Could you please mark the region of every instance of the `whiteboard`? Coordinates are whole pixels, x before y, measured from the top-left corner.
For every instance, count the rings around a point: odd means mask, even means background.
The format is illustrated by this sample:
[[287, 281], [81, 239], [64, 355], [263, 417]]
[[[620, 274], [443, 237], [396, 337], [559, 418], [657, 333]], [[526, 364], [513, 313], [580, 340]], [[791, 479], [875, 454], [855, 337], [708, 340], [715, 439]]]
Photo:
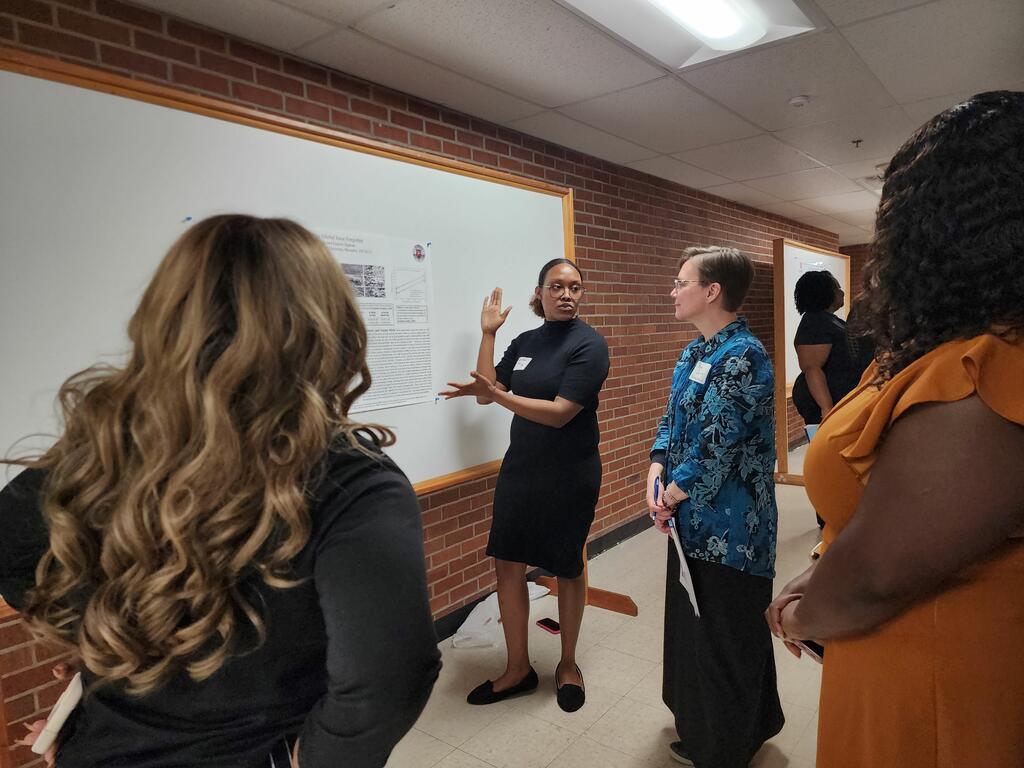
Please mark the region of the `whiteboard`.
[[[501, 286], [514, 309], [498, 338], [498, 355], [516, 334], [540, 323], [527, 306], [540, 267], [549, 259], [571, 255], [570, 192], [522, 180], [522, 185], [477, 176], [387, 154], [331, 144], [285, 119], [263, 119], [228, 105], [221, 114], [212, 100], [186, 96], [169, 106], [143, 102], [149, 86], [113, 76], [102, 77], [144, 94], [131, 98], [35, 77], [0, 71], [0, 156], [4, 157], [0, 187], [0, 454], [17, 455], [48, 445], [52, 438], [39, 437], [15, 443], [31, 433], [56, 433], [54, 397], [61, 383], [72, 373], [99, 361], [118, 364], [128, 351], [126, 324], [161, 257], [189, 223], [215, 213], [235, 212], [292, 218], [313, 230], [349, 230], [431, 243], [436, 333], [431, 367], [439, 391], [448, 379], [465, 379], [476, 362], [481, 301], [494, 286]], [[356, 419], [391, 425], [399, 439], [389, 452], [415, 484], [502, 458], [507, 445], [511, 414], [498, 406], [478, 406], [471, 397], [361, 413]], [[207, 114], [194, 113], [198, 101]]]
[[785, 379], [787, 390], [791, 388], [800, 371], [794, 343], [795, 336], [802, 316], [797, 312], [794, 297], [796, 282], [807, 271], [830, 271], [844, 290], [845, 296], [844, 306], [835, 313], [838, 317], [845, 319], [849, 310], [851, 298], [849, 257], [842, 254], [811, 248], [785, 239], [783, 243], [784, 253], [783, 279], [784, 291], [785, 321], [783, 338], [785, 353]]

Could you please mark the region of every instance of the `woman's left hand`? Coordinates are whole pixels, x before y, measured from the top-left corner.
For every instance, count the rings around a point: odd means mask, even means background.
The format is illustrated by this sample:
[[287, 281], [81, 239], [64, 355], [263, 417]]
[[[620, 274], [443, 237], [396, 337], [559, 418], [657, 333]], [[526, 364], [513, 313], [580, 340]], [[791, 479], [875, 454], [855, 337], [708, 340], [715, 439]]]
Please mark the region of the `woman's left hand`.
[[[21, 738], [14, 741], [14, 743], [21, 746], [30, 747], [35, 744], [48, 722], [45, 718], [34, 722], [22, 724], [30, 731]], [[47, 750], [43, 756], [47, 766], [53, 766], [55, 762], [56, 743]]]
[[453, 388], [437, 393], [447, 399], [465, 396], [472, 396], [493, 399], [498, 391], [494, 382], [473, 370], [470, 374], [473, 380], [468, 382], [448, 382], [448, 386]]

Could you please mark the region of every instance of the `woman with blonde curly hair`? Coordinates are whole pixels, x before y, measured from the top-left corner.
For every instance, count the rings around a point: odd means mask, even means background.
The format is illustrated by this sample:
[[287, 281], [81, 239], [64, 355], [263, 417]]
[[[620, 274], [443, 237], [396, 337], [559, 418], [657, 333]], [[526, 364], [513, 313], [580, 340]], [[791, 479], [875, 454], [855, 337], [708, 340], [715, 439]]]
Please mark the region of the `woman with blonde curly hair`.
[[422, 709], [440, 667], [427, 599], [419, 506], [407, 479], [379, 449], [395, 439], [386, 428], [353, 423], [348, 408], [371, 384], [365, 360], [366, 334], [350, 287], [325, 246], [307, 230], [288, 220], [229, 215], [209, 218], [188, 229], [165, 256], [128, 327], [133, 352], [124, 368], [92, 367], [67, 379], [59, 393], [65, 430], [52, 447], [27, 466], [0, 494], [0, 591], [41, 637], [66, 644], [79, 659], [86, 695], [60, 733], [56, 758], [59, 766], [131, 766], [135, 768], [276, 766], [381, 766]]

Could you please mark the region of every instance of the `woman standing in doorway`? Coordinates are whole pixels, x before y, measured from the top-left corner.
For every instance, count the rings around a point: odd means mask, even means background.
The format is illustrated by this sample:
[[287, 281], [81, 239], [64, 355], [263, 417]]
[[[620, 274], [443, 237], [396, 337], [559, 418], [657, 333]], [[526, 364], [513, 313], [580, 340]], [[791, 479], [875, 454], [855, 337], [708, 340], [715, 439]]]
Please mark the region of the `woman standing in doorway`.
[[494, 495], [493, 520], [486, 554], [495, 558], [499, 603], [508, 654], [506, 669], [497, 679], [483, 682], [467, 696], [470, 704], [489, 704], [536, 688], [539, 680], [529, 661], [528, 644], [529, 601], [525, 576], [527, 564], [541, 567], [557, 576], [562, 655], [555, 672], [558, 705], [567, 712], [578, 710], [585, 701], [584, 682], [574, 657], [587, 593], [583, 569], [583, 551], [602, 483], [597, 415], [598, 395], [610, 369], [606, 339], [577, 316], [585, 291], [580, 270], [568, 259], [555, 259], [542, 267], [530, 306], [545, 323], [514, 338], [497, 365], [493, 365], [496, 335], [512, 307], [501, 310], [502, 292], [498, 287], [485, 299], [481, 315], [482, 336], [476, 369], [468, 383], [450, 383], [451, 389], [441, 393], [447, 398], [471, 395], [481, 404], [494, 402], [513, 412], [509, 449], [503, 460]]

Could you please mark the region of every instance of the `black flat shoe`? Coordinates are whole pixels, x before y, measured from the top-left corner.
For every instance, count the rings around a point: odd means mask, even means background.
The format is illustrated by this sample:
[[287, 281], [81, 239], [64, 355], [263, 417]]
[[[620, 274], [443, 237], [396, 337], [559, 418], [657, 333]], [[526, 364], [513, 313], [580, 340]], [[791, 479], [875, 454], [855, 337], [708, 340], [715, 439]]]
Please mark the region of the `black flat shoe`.
[[[566, 683], [560, 686], [557, 683], [557, 671], [558, 667], [556, 666], [555, 674], [556, 684], [556, 699], [559, 706], [563, 711], [571, 713], [580, 709], [585, 704], [585, 686], [580, 686], [570, 683]], [[582, 682], [582, 674], [576, 665], [576, 670], [580, 675]]]
[[532, 666], [526, 676], [517, 684], [501, 691], [493, 691], [493, 681], [489, 680], [476, 687], [467, 697], [467, 702], [472, 705], [485, 705], [495, 703], [516, 695], [530, 692], [536, 689], [539, 683], [538, 676]]

